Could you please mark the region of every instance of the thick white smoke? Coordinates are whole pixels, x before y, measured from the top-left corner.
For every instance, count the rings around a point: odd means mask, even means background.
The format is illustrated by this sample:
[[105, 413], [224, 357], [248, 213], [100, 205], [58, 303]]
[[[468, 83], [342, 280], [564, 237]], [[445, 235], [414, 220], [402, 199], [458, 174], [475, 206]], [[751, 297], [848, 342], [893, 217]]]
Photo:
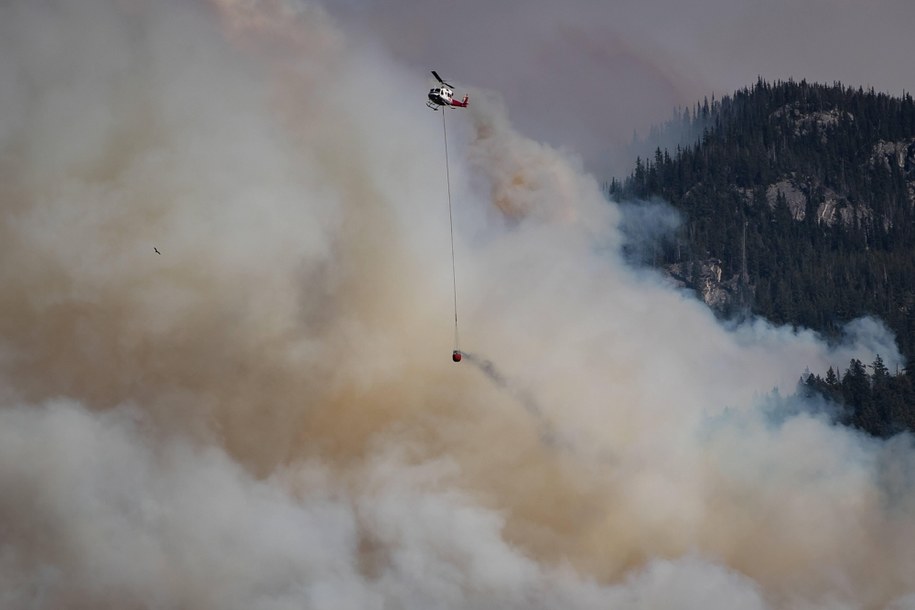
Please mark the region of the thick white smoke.
[[695, 299], [621, 260], [620, 214], [573, 157], [518, 135], [500, 104], [475, 90], [470, 110], [448, 114], [462, 347], [476, 355], [470, 363], [451, 364], [452, 282], [441, 117], [423, 108], [425, 81], [388, 59], [383, 50], [344, 35], [318, 6], [280, 1], [160, 2], [7, 2], [0, 9], [0, 202], [0, 606], [15, 608], [836, 608], [912, 607], [915, 549], [912, 441], [866, 439], [800, 404], [774, 416], [772, 389], [790, 395], [800, 373], [881, 355], [890, 367], [900, 358], [887, 331], [873, 319], [855, 322], [842, 345], [831, 346], [809, 331], [752, 323], [725, 328]]

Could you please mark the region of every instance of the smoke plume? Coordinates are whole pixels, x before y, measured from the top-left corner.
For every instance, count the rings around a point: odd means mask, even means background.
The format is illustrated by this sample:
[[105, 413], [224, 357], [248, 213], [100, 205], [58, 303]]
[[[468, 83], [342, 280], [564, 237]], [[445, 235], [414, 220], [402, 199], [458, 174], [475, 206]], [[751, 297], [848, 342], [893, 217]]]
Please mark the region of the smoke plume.
[[441, 118], [422, 105], [427, 81], [371, 42], [347, 35], [320, 6], [279, 0], [166, 2], [88, 0], [79, 3], [10, 1], [0, 6], [0, 202], [0, 606], [14, 608], [847, 608], [912, 607], [915, 542], [912, 439], [874, 440], [833, 424], [821, 410], [799, 404], [773, 419], [773, 391], [790, 396], [800, 373], [881, 355], [890, 368], [900, 361], [893, 339], [878, 320], [857, 320], [839, 345], [829, 345], [813, 332], [756, 321], [725, 327], [697, 300], [623, 260], [621, 216], [574, 156], [518, 134], [493, 94], [474, 90], [469, 110], [448, 113], [461, 343], [474, 357], [452, 364], [452, 281]]
[[[380, 39], [396, 58], [423, 73], [435, 67], [444, 76], [500, 91], [512, 108], [513, 122], [526, 133], [555, 146], [569, 147], [584, 158], [587, 167], [607, 177], [629, 175], [637, 155], [653, 155], [656, 145], [631, 147], [633, 135], [648, 136], [651, 128], [671, 118], [673, 107], [693, 107], [705, 98], [720, 97], [753, 84], [759, 76], [769, 81], [795, 79], [869, 88], [899, 96], [911, 87], [910, 57], [915, 53], [915, 40], [908, 32], [915, 19], [915, 5], [909, 0], [882, 0], [866, 3], [849, 0], [704, 0], [688, 3], [672, 0], [567, 0], [560, 5], [548, 0], [503, 0], [497, 4], [484, 0], [337, 0], [327, 5], [356, 36]], [[675, 136], [669, 144], [672, 150], [679, 142]]]

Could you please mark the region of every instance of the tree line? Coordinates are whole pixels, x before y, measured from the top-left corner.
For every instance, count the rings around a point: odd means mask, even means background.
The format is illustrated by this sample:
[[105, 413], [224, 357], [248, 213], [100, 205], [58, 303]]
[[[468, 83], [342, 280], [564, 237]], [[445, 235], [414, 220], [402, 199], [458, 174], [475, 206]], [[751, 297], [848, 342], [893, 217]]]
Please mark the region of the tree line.
[[796, 394], [807, 400], [820, 397], [839, 407], [838, 422], [855, 427], [875, 436], [887, 437], [903, 431], [915, 431], [915, 385], [911, 367], [895, 373], [888, 370], [879, 354], [871, 365], [864, 365], [859, 359], [852, 359], [844, 373], [840, 373], [830, 367], [823, 376], [807, 372], [799, 382]]

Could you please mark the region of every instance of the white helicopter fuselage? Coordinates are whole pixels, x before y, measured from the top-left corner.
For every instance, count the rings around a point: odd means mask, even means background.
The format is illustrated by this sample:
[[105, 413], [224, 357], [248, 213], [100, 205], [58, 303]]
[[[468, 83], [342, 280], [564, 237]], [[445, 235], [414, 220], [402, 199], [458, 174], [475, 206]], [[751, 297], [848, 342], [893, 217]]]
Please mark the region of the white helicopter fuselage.
[[447, 106], [452, 105], [453, 97], [453, 92], [449, 87], [435, 87], [431, 89], [428, 95], [430, 101], [438, 105]]

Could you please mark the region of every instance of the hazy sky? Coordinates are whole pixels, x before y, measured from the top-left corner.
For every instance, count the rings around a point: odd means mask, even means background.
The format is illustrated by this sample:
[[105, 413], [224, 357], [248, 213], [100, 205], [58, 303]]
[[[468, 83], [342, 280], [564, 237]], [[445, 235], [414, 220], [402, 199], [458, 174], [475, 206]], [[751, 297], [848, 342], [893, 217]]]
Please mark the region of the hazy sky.
[[509, 105], [511, 117], [523, 132], [553, 144], [567, 146], [583, 154], [590, 169], [603, 172], [626, 164], [622, 151], [636, 129], [643, 135], [650, 125], [669, 119], [674, 106], [689, 106], [706, 96], [720, 96], [754, 83], [759, 75], [768, 80], [793, 79], [871, 87], [899, 95], [915, 85], [915, 38], [910, 34], [915, 21], [915, 3], [907, 0], [701, 0], [692, 3], [675, 0], [571, 0], [564, 2], [507, 0], [499, 3], [486, 0], [351, 0], [328, 3], [334, 13], [368, 37], [379, 37], [387, 49], [419, 71], [435, 69], [457, 83], [499, 91]]
[[[434, 113], [424, 107], [425, 70], [340, 27], [319, 7], [282, 0], [12, 0], [0, 4], [0, 608], [179, 608], [191, 610], [523, 610], [821, 610], [915, 608], [915, 443], [910, 435], [882, 442], [833, 423], [831, 405], [791, 398], [800, 374], [881, 356], [891, 370], [901, 363], [892, 335], [878, 319], [853, 320], [834, 344], [807, 330], [754, 319], [722, 325], [703, 303], [650, 270], [629, 267], [622, 255], [621, 207], [606, 199], [579, 159], [515, 127], [515, 103], [505, 106], [456, 63], [435, 66], [479, 87], [469, 109]], [[455, 229], [452, 260], [442, 121], [446, 120]], [[452, 363], [455, 267], [464, 362]], [[430, 35], [419, 6], [399, 29], [405, 39]], [[527, 30], [553, 27], [529, 10]], [[580, 45], [583, 37], [570, 30], [559, 47]], [[499, 69], [480, 58], [497, 90]], [[519, 18], [505, 9], [491, 27]], [[545, 78], [535, 89], [559, 91]]]

